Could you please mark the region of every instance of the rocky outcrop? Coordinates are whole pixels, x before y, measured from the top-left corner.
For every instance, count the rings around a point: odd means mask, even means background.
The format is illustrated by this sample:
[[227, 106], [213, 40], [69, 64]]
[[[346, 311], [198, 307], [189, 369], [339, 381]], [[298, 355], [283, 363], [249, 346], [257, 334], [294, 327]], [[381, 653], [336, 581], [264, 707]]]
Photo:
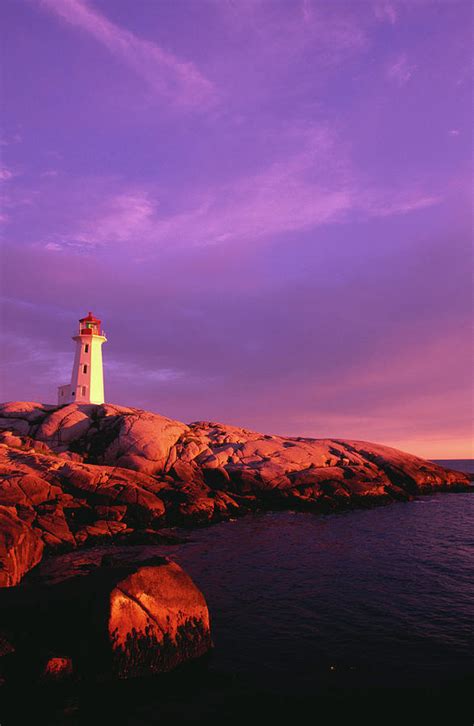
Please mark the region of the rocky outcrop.
[[18, 584], [26, 572], [38, 563], [42, 558], [44, 546], [42, 540], [28, 522], [21, 519], [14, 507], [0, 506], [0, 587], [10, 587]]
[[0, 507], [6, 510], [4, 531], [9, 534], [0, 543], [1, 585], [13, 585], [41, 558], [41, 552], [61, 552], [103, 541], [152, 541], [168, 535], [162, 529], [172, 525], [199, 526], [258, 509], [298, 508], [321, 512], [381, 504], [435, 491], [468, 490], [468, 477], [391, 448], [367, 442], [267, 435], [212, 422], [195, 422], [188, 425], [146, 411], [110, 405], [70, 405], [59, 407], [27, 402], [0, 404]]
[[138, 562], [125, 555], [103, 557], [102, 566], [82, 568], [81, 574], [38, 581], [34, 579], [17, 588], [0, 592], [1, 623], [8, 626], [8, 635], [0, 639], [4, 646], [0, 651], [0, 667], [8, 684], [15, 685], [19, 676], [22, 686], [45, 681], [60, 681], [73, 678], [89, 681], [116, 678], [129, 678], [165, 672], [205, 654], [211, 646], [209, 614], [205, 598], [186, 573], [175, 563], [161, 556]]

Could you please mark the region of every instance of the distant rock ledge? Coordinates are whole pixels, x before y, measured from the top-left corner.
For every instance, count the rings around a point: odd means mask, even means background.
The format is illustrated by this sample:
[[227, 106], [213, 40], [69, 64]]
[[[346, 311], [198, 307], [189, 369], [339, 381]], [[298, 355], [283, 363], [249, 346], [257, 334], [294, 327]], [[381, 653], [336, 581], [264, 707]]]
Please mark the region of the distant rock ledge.
[[162, 529], [174, 525], [197, 527], [255, 510], [300, 509], [323, 512], [378, 505], [436, 491], [464, 491], [470, 489], [468, 476], [385, 446], [360, 441], [274, 436], [212, 422], [195, 422], [189, 425], [146, 411], [107, 404], [52, 406], [31, 402], [11, 402], [0, 405], [0, 587], [14, 586], [47, 553], [61, 552], [101, 542], [169, 542], [174, 538]]

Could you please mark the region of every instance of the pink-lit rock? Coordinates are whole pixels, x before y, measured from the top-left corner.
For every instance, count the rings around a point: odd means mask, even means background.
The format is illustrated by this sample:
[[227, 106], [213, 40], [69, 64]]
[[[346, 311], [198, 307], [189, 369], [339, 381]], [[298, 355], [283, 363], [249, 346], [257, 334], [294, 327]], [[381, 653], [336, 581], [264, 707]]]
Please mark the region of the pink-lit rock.
[[200, 656], [207, 652], [211, 645], [209, 614], [205, 598], [186, 573], [176, 563], [168, 562], [158, 566], [143, 566], [118, 583], [110, 595], [110, 609], [108, 628], [113, 656], [113, 670], [120, 677], [138, 676], [167, 671], [186, 661]]
[[61, 408], [21, 402], [1, 405], [0, 431], [8, 432], [0, 449], [0, 503], [14, 507], [11, 514], [16, 524], [10, 527], [13, 547], [25, 547], [15, 541], [31, 529], [33, 536], [30, 548], [26, 547], [25, 567], [16, 568], [11, 560], [12, 575], [4, 578], [5, 584], [11, 584], [41, 556], [32, 544], [40, 539], [48, 552], [69, 549], [107, 539], [122, 539], [134, 533], [137, 541], [153, 539], [152, 532], [171, 524], [202, 525], [252, 510], [297, 507], [319, 512], [388, 503], [439, 490], [469, 489], [469, 477], [388, 447], [359, 441], [279, 437], [212, 422], [198, 422], [187, 425], [147, 411], [111, 405], [69, 405]]
[[18, 584], [24, 575], [42, 559], [44, 546], [42, 540], [30, 525], [19, 518], [14, 507], [8, 507], [0, 506], [0, 587], [11, 587]]

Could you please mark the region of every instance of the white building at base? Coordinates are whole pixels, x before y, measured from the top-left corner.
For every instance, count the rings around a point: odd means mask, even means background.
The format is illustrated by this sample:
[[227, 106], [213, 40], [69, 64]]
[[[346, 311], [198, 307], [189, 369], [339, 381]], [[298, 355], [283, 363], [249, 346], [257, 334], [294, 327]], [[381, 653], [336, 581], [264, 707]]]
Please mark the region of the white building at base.
[[102, 348], [103, 343], [108, 340], [101, 329], [101, 321], [94, 317], [90, 311], [87, 317], [79, 320], [79, 333], [72, 338], [76, 343], [76, 349], [70, 384], [66, 384], [58, 387], [58, 404], [83, 403], [104, 404], [104, 394]]

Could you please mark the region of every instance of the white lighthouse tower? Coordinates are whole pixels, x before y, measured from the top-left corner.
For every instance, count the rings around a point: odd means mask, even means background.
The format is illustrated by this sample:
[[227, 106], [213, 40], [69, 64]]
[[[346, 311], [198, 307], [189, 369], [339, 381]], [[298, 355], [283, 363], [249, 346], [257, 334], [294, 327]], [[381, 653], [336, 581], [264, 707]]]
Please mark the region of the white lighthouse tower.
[[103, 364], [102, 359], [102, 344], [107, 341], [105, 335], [101, 329], [101, 321], [94, 317], [90, 311], [87, 317], [80, 319], [78, 333], [72, 338], [76, 343], [76, 349], [70, 384], [63, 385], [58, 387], [58, 404], [83, 403], [104, 404]]

